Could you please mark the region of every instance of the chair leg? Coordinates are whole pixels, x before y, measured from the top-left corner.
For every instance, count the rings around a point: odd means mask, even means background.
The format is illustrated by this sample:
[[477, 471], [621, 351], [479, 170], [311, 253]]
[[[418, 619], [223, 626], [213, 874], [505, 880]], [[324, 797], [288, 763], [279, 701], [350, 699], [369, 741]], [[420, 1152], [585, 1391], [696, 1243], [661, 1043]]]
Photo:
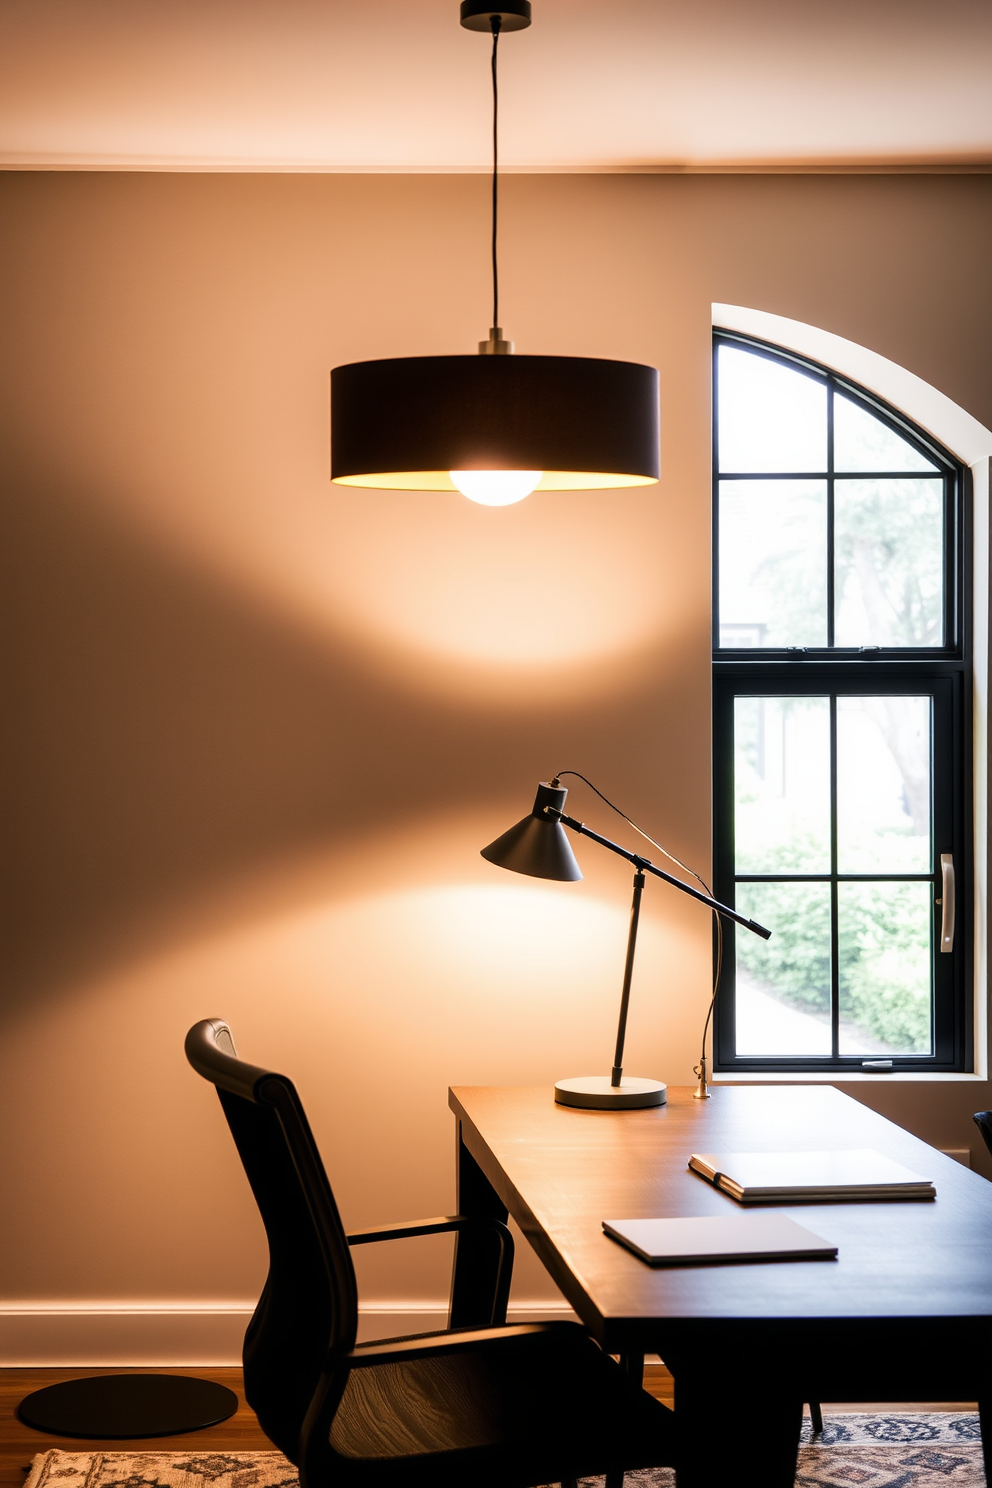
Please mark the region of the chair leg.
[[812, 1435], [821, 1435], [824, 1429], [822, 1413], [820, 1403], [816, 1401], [809, 1401]]
[[628, 1353], [619, 1355], [620, 1367], [630, 1380], [639, 1387], [643, 1387], [644, 1365], [644, 1353]]
[[561, 1480], [561, 1488], [578, 1488], [578, 1480], [572, 1479], [574, 1480]]
[[624, 1469], [608, 1471], [605, 1477], [605, 1488], [623, 1488], [624, 1480]]

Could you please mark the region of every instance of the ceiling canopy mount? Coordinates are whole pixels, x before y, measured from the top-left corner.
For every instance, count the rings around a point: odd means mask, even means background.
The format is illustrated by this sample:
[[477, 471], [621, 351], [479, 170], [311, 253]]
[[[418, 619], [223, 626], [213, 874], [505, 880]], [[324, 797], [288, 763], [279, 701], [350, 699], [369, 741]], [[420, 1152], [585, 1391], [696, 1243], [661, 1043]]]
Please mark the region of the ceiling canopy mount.
[[493, 30], [492, 23], [494, 16], [499, 18], [499, 29], [506, 32], [525, 29], [531, 25], [531, 7], [530, 0], [511, 0], [496, 10], [492, 5], [481, 4], [476, 0], [462, 0], [460, 8], [460, 20], [463, 27], [470, 30], [489, 33]]

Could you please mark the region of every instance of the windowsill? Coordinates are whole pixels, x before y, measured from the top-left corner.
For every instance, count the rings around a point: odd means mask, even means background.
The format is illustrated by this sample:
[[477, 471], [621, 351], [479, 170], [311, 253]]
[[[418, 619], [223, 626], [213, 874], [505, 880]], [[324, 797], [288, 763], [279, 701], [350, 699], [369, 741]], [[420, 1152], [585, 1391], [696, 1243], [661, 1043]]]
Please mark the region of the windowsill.
[[783, 1071], [749, 1072], [712, 1074], [710, 1084], [777, 1083], [791, 1084], [824, 1083], [835, 1084], [933, 1082], [963, 1082], [984, 1083], [989, 1077], [983, 1073], [909, 1071], [884, 1074], [836, 1071], [812, 1072], [787, 1072]]

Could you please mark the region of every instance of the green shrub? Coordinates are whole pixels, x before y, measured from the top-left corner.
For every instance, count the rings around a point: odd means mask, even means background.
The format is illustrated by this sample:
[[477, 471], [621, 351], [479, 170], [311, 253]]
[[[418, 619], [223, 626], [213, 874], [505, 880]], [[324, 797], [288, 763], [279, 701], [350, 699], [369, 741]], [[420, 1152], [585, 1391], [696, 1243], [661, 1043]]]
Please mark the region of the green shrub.
[[[930, 996], [931, 966], [929, 884], [889, 883], [839, 885], [839, 993], [841, 1018], [900, 1053], [928, 1052], [931, 1045]], [[738, 906], [774, 931], [769, 942], [742, 932], [736, 933], [738, 964], [757, 982], [787, 1005], [826, 1016], [830, 1005], [830, 901], [828, 884], [798, 883], [738, 885]], [[773, 864], [755, 871], [790, 872], [789, 851], [776, 851]]]

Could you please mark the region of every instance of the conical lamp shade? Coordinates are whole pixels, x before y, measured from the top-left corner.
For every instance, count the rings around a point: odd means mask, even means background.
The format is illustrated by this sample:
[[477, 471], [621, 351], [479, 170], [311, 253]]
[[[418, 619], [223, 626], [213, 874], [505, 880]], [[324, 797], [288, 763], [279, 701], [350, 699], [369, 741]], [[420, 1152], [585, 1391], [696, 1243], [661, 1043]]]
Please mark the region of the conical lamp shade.
[[538, 788], [532, 813], [480, 851], [483, 857], [498, 866], [526, 875], [561, 881], [577, 881], [583, 877], [564, 830], [559, 822], [547, 818], [543, 812], [548, 805], [562, 811], [567, 790], [542, 784]]

